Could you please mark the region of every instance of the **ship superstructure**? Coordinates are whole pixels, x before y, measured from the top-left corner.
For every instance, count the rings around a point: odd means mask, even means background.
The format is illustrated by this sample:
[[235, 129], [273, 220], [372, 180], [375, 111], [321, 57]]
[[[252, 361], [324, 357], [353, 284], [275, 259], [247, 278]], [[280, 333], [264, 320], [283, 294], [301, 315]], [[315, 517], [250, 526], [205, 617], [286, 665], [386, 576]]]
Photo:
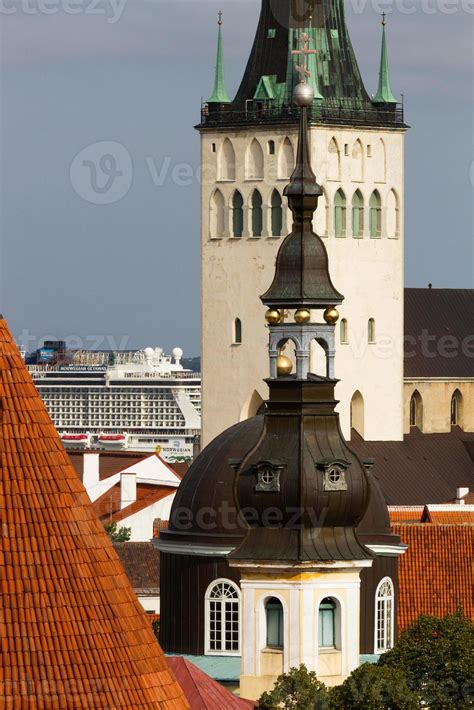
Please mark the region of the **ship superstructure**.
[[166, 459], [172, 461], [188, 460], [192, 458], [194, 440], [201, 428], [201, 383], [200, 374], [184, 368], [181, 363], [182, 350], [175, 347], [171, 357], [166, 356], [161, 348], [147, 348], [137, 351], [79, 351], [57, 358], [56, 362], [29, 364], [29, 370], [65, 446], [69, 448], [129, 449], [147, 451], [157, 451]]

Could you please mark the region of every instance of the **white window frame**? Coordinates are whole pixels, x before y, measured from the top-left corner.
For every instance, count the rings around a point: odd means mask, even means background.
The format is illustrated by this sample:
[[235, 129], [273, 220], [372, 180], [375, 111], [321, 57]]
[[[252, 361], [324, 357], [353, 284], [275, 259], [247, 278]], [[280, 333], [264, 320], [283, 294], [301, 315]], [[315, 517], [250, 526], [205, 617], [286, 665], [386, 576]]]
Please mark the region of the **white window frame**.
[[[205, 594], [205, 655], [222, 656], [241, 656], [242, 615], [241, 610], [242, 609], [241, 596], [241, 592], [237, 584], [231, 580], [226, 578], [219, 578], [212, 581], [208, 587]], [[211, 593], [215, 586], [220, 584], [226, 584], [232, 587], [237, 592], [238, 616], [238, 647], [237, 651], [232, 651], [223, 649], [219, 650], [210, 649], [210, 606], [211, 602], [216, 600], [211, 598]], [[225, 600], [222, 600], [222, 604], [225, 605]]]
[[[392, 648], [394, 644], [394, 629], [395, 607], [395, 590], [393, 581], [390, 577], [386, 576], [379, 583], [376, 589], [375, 596], [375, 613], [374, 617], [375, 621], [374, 636], [374, 653], [379, 654], [384, 653]], [[378, 633], [379, 627], [379, 601], [382, 605], [382, 612], [384, 616], [384, 636], [383, 645], [379, 645], [379, 637]], [[391, 591], [390, 596], [379, 597], [379, 591], [385, 583], [389, 583]], [[390, 633], [390, 641], [387, 640], [387, 629]], [[390, 607], [390, 615], [387, 619], [388, 607]]]

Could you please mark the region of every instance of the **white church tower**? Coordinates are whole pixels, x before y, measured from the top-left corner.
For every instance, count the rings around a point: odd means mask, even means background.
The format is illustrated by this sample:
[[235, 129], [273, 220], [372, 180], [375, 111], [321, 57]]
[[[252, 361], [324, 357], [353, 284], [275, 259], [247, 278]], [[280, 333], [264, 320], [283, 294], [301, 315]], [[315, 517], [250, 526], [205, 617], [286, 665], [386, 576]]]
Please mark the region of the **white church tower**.
[[[266, 338], [255, 299], [265, 291], [274, 271], [276, 254], [289, 225], [289, 212], [282, 193], [294, 168], [297, 143], [298, 113], [290, 101], [302, 62], [307, 68], [315, 98], [309, 111], [311, 160], [324, 188], [314, 222], [315, 230], [324, 240], [332, 266], [333, 278], [345, 295], [336, 329], [337, 378], [341, 380], [336, 389], [343, 434], [349, 438], [352, 427], [367, 440], [400, 440], [403, 436], [403, 301], [404, 125], [403, 110], [390, 89], [384, 20], [378, 93], [371, 99], [365, 90], [346, 27], [343, 0], [322, 0], [304, 4], [306, 9], [299, 16], [290, 0], [262, 0], [262, 11], [251, 55], [240, 87], [233, 101], [228, 97], [224, 76], [220, 17], [214, 93], [203, 108], [200, 127], [202, 172], [202, 314], [203, 445], [229, 426], [256, 413], [269, 393], [263, 380], [267, 374]], [[324, 353], [313, 350], [312, 357], [321, 360]]]

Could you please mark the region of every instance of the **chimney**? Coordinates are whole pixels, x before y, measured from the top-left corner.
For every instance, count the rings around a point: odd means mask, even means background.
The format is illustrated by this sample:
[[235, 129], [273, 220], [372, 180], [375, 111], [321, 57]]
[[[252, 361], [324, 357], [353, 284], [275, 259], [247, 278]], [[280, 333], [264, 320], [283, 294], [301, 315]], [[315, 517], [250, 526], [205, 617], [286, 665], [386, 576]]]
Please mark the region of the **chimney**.
[[136, 473], [130, 472], [120, 474], [120, 489], [121, 495], [120, 504], [121, 510], [135, 502], [137, 498], [137, 488]]
[[456, 488], [456, 498], [455, 503], [459, 505], [464, 505], [465, 503], [464, 497], [468, 495], [470, 491], [471, 490], [467, 487]]
[[99, 470], [100, 454], [96, 453], [85, 453], [83, 456], [83, 484], [88, 493], [92, 488], [98, 484], [100, 479]]

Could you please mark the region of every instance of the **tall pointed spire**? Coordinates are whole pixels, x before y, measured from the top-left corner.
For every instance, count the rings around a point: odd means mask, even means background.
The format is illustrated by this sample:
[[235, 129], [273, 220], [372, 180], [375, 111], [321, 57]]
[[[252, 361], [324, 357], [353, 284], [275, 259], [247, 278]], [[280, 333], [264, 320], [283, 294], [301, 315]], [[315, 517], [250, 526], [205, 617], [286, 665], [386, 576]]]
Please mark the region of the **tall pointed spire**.
[[382, 13], [382, 42], [378, 90], [376, 95], [373, 100], [373, 103], [378, 104], [398, 104], [397, 100], [393, 94], [390, 81], [388, 57], [386, 42], [386, 34], [385, 30], [386, 22], [386, 14]]
[[232, 102], [227, 92], [224, 73], [224, 59], [222, 41], [222, 12], [219, 10], [218, 17], [218, 38], [217, 55], [215, 71], [214, 89], [212, 94], [208, 101], [210, 103], [227, 104]]

